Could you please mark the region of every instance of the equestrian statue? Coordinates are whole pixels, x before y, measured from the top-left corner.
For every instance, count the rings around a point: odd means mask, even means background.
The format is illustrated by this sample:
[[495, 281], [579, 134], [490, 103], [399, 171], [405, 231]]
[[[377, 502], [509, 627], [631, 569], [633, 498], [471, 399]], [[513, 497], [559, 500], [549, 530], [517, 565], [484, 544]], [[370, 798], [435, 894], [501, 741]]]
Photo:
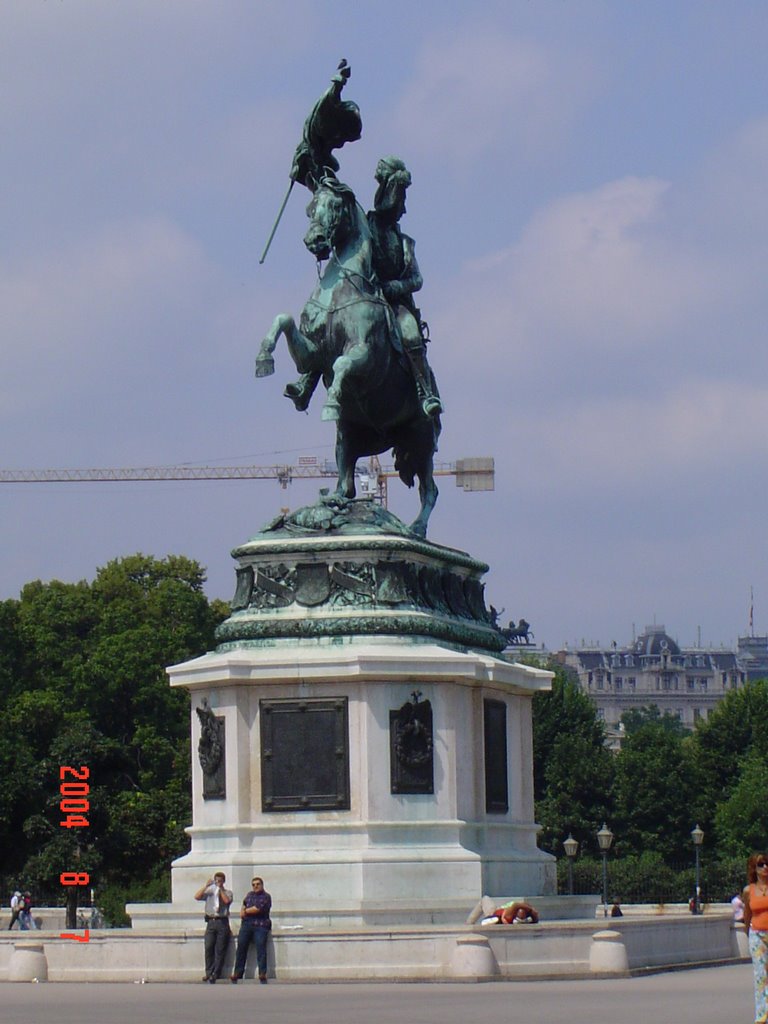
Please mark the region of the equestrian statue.
[[410, 487], [418, 480], [421, 509], [410, 529], [423, 538], [438, 493], [433, 474], [433, 460], [441, 427], [442, 408], [436, 382], [425, 353], [430, 334], [412, 297], [424, 283], [415, 256], [415, 243], [399, 226], [411, 177], [402, 159], [390, 156], [379, 161], [375, 174], [377, 186], [373, 210], [365, 214], [352, 189], [338, 179], [339, 164], [331, 151], [359, 138], [362, 125], [357, 105], [340, 97], [351, 71], [345, 60], [341, 62], [331, 84], [310, 113], [294, 157], [286, 200], [297, 180], [313, 194], [306, 210], [310, 223], [303, 242], [318, 261], [319, 280], [302, 311], [298, 326], [291, 314], [279, 313], [262, 342], [256, 362], [256, 377], [274, 374], [274, 350], [281, 335], [301, 376], [283, 392], [300, 412], [306, 410], [321, 379], [327, 391], [321, 418], [336, 421], [337, 496], [348, 499], [355, 497], [354, 471], [358, 459], [392, 449], [399, 477]]

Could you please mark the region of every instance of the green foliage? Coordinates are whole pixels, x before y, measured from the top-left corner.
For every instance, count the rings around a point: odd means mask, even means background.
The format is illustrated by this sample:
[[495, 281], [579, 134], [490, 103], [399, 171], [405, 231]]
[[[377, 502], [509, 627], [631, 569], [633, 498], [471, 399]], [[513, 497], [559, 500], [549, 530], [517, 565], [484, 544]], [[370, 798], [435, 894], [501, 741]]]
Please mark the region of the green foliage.
[[104, 916], [106, 924], [111, 927], [130, 927], [130, 919], [125, 910], [126, 903], [161, 903], [170, 902], [171, 897], [170, 872], [163, 871], [158, 874], [141, 882], [126, 886], [114, 882], [98, 892], [97, 902]]
[[662, 712], [655, 704], [637, 709], [631, 709], [621, 714], [621, 722], [626, 736], [630, 736], [638, 731], [646, 725], [656, 725], [677, 736], [681, 737], [690, 734], [677, 716], [668, 712]]
[[590, 748], [596, 750], [603, 748], [605, 735], [603, 727], [597, 716], [595, 706], [564, 668], [558, 665], [548, 665], [555, 674], [550, 692], [537, 693], [533, 699], [533, 759], [535, 800], [543, 799], [547, 786], [545, 775], [548, 762], [557, 741], [564, 733], [582, 737]]
[[[654, 903], [683, 902], [689, 898], [692, 875], [687, 871], [680, 872], [668, 866], [658, 854], [647, 852], [639, 856], [616, 857], [612, 851], [607, 858], [608, 890], [609, 901]], [[579, 859], [574, 864], [574, 891], [578, 893], [593, 893], [602, 895], [603, 877], [602, 861], [590, 858]], [[567, 892], [567, 865], [561, 861], [558, 866], [558, 887], [560, 892]]]
[[649, 720], [625, 738], [616, 760], [615, 793], [615, 824], [613, 830], [617, 835], [617, 847], [623, 853], [654, 853], [666, 861], [683, 860], [690, 854], [690, 831], [696, 823], [693, 819], [696, 791], [693, 782], [692, 759], [687, 745], [680, 735], [668, 729], [662, 721]]
[[603, 822], [611, 816], [611, 798], [613, 778], [613, 757], [602, 744], [598, 748], [583, 735], [564, 732], [554, 742], [545, 767], [545, 796], [536, 805], [536, 817], [542, 828], [540, 843], [543, 849], [558, 854], [562, 853], [561, 841], [571, 833], [585, 851], [597, 847], [596, 834]]
[[[24, 588], [19, 601], [0, 603], [0, 693], [5, 705], [0, 724], [0, 876], [13, 877], [40, 892], [57, 892], [61, 871], [88, 871], [98, 899], [117, 884], [127, 899], [148, 881], [166, 874], [171, 860], [189, 848], [184, 829], [191, 819], [190, 793], [189, 694], [170, 689], [164, 667], [199, 655], [214, 646], [214, 628], [229, 611], [221, 601], [210, 606], [203, 592], [204, 574], [198, 563], [176, 555], [160, 560], [138, 554], [111, 562], [99, 570], [93, 583], [32, 582]], [[61, 828], [59, 768], [64, 765], [90, 768], [88, 827]]]
[[551, 666], [555, 673], [551, 692], [536, 694], [533, 700], [533, 739], [534, 785], [537, 821], [542, 825], [540, 845], [549, 852], [560, 853], [562, 840], [571, 832], [585, 850], [596, 845], [595, 834], [604, 820], [610, 816], [612, 804], [613, 758], [604, 745], [604, 729], [597, 717], [594, 705], [568, 673], [560, 666]]
[[[640, 855], [618, 856], [609, 853], [607, 864], [608, 874], [608, 894], [611, 901], [616, 897], [622, 903], [647, 903], [652, 904], [687, 903], [695, 889], [695, 869], [692, 858], [681, 867], [679, 863], [670, 865], [654, 852]], [[718, 860], [704, 857], [701, 866], [702, 895], [705, 902], [728, 902], [735, 893], [742, 889], [745, 879], [746, 861], [729, 859]], [[579, 893], [600, 895], [602, 891], [602, 862], [592, 858], [584, 859], [578, 858], [574, 865], [574, 892]], [[565, 894], [568, 890], [568, 876], [567, 865], [564, 858], [558, 862], [558, 891]]]
[[746, 859], [752, 852], [765, 848], [768, 834], [768, 804], [765, 799], [768, 788], [768, 765], [762, 755], [753, 749], [741, 762], [739, 777], [728, 798], [718, 806], [715, 815], [715, 827], [719, 849], [726, 855]]
[[717, 807], [728, 800], [739, 779], [743, 757], [753, 752], [764, 761], [768, 760], [768, 680], [747, 683], [743, 688], [730, 692], [698, 727], [693, 737], [693, 752], [697, 782], [701, 795], [700, 825], [707, 831], [713, 828]]

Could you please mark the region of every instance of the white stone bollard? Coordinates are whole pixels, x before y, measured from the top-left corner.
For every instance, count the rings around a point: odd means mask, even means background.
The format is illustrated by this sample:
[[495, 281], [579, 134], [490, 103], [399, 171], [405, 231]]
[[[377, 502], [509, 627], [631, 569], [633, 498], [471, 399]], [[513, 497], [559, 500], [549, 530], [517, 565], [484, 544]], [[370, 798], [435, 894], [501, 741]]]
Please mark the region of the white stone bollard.
[[48, 965], [44, 950], [43, 943], [15, 943], [14, 951], [10, 958], [8, 972], [8, 981], [15, 982], [48, 982]]
[[486, 937], [479, 935], [468, 935], [457, 939], [448, 969], [448, 974], [453, 977], [462, 978], [489, 978], [499, 974], [499, 968], [498, 963]]
[[593, 934], [589, 960], [590, 972], [624, 974], [628, 973], [629, 968], [626, 948], [623, 942], [621, 933], [614, 930], [601, 930]]

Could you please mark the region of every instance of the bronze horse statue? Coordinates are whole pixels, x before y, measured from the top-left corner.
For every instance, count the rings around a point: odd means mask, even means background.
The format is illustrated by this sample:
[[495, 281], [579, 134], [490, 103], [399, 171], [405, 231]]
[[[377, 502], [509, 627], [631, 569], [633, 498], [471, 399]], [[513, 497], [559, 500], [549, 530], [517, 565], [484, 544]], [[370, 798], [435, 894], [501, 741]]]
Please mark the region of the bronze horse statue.
[[433, 459], [440, 430], [439, 417], [427, 417], [422, 410], [414, 379], [403, 354], [396, 317], [383, 295], [373, 269], [371, 236], [368, 222], [351, 189], [330, 176], [322, 180], [306, 210], [311, 222], [303, 242], [319, 261], [328, 260], [318, 282], [302, 312], [298, 328], [291, 314], [278, 314], [263, 341], [256, 362], [256, 377], [267, 376], [274, 372], [273, 350], [282, 334], [299, 373], [321, 373], [327, 392], [322, 418], [336, 421], [337, 496], [355, 498], [354, 470], [358, 459], [392, 449], [400, 479], [410, 488], [418, 478], [421, 509], [410, 530], [423, 538], [438, 492], [433, 473]]

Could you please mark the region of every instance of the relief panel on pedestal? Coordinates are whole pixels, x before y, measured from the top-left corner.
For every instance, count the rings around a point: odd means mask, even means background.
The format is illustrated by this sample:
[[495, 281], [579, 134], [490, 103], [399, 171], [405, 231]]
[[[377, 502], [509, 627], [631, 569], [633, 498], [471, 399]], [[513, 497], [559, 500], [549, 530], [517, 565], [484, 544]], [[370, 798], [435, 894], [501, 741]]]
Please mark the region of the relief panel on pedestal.
[[348, 700], [344, 697], [327, 699], [276, 699], [260, 701], [262, 805], [263, 812], [337, 810], [350, 810]]

